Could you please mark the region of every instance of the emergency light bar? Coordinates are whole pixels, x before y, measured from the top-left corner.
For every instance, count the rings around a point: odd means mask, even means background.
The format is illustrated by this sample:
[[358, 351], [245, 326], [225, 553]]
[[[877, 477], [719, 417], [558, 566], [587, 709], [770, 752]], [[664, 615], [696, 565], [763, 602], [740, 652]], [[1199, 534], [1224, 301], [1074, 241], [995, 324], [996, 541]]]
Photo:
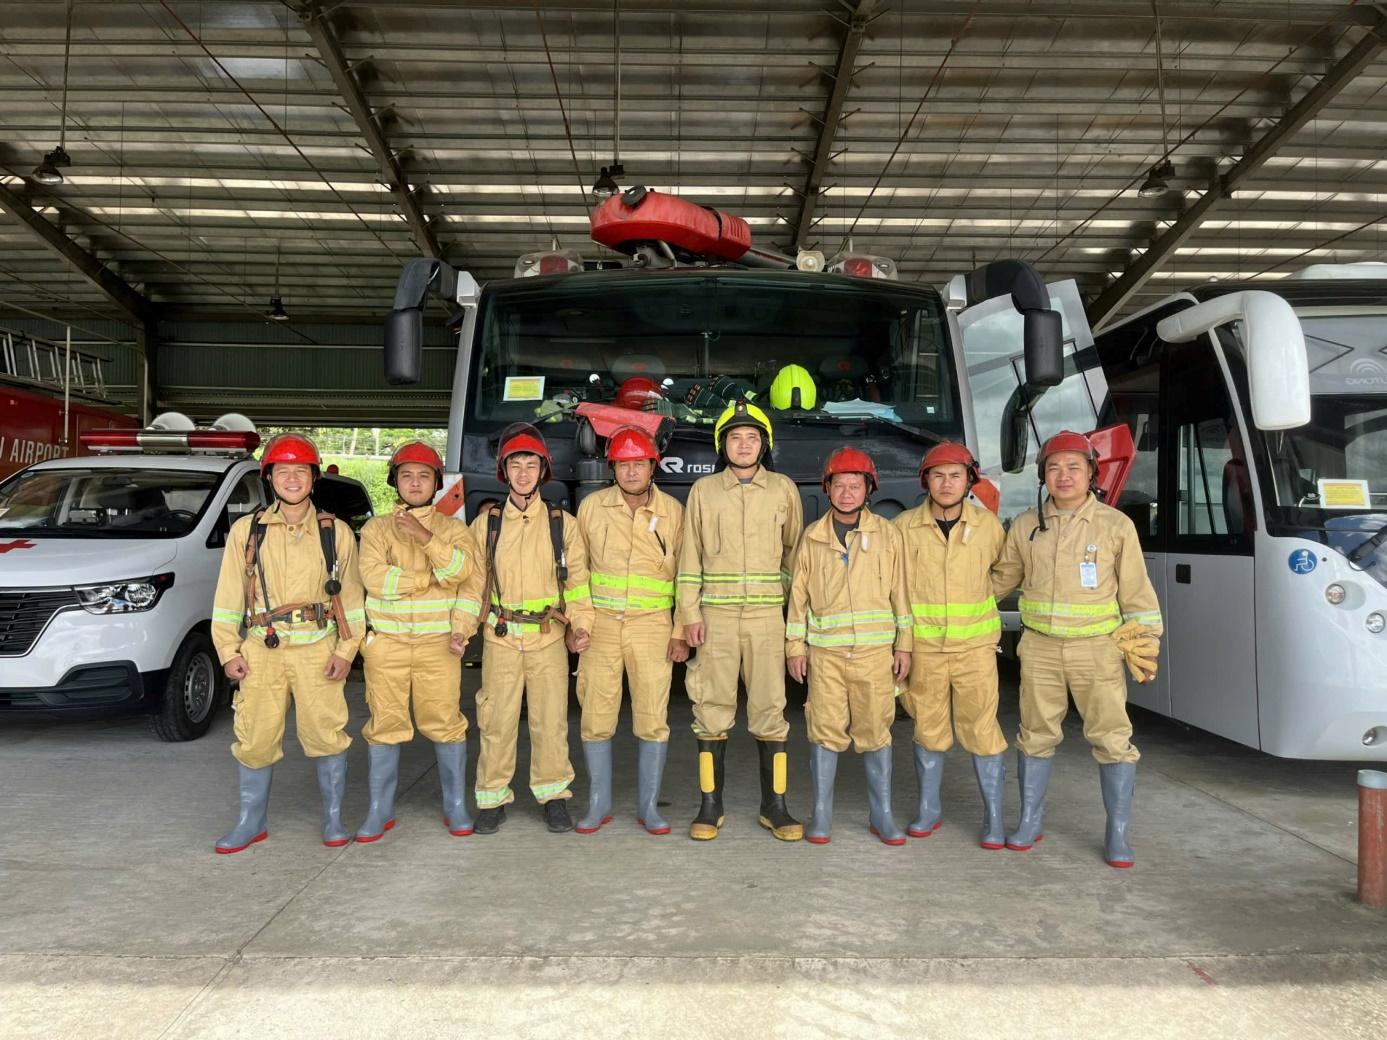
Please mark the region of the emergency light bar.
[[518, 258], [514, 271], [514, 277], [528, 277], [576, 272], [580, 272], [584, 269], [581, 254], [575, 249], [531, 252]]
[[211, 430], [174, 431], [149, 429], [141, 430], [110, 429], [84, 432], [79, 435], [79, 442], [84, 449], [96, 453], [153, 453], [186, 454], [198, 452], [213, 454], [250, 455], [261, 443], [260, 435], [254, 431]]
[[857, 277], [897, 280], [898, 274], [895, 262], [888, 258], [867, 254], [850, 254], [834, 258], [829, 268], [830, 273], [839, 274]]

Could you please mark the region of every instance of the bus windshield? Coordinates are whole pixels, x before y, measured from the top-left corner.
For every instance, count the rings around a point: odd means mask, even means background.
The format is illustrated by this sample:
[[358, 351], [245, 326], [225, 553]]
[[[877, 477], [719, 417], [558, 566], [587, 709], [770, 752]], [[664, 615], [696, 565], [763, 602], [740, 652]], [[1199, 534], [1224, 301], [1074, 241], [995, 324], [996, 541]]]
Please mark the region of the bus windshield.
[[710, 426], [728, 403], [740, 396], [770, 407], [769, 389], [778, 372], [789, 365], [801, 366], [799, 407], [781, 412], [807, 424], [830, 424], [866, 415], [955, 434], [959, 423], [957, 393], [942, 302], [936, 292], [925, 287], [788, 272], [674, 271], [584, 274], [510, 282], [489, 287], [481, 308], [473, 363], [469, 427], [493, 428], [518, 420], [550, 424], [571, 420], [577, 404], [586, 401], [613, 403], [622, 384], [635, 376], [651, 380], [661, 392], [646, 405], [687, 425]]

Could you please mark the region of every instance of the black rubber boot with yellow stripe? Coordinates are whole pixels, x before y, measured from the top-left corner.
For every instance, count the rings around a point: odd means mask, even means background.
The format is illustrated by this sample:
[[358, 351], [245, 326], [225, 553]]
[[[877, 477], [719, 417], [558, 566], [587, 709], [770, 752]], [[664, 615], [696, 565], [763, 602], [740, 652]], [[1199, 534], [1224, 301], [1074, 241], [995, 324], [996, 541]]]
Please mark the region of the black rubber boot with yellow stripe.
[[785, 841], [797, 841], [803, 838], [803, 826], [789, 814], [785, 801], [787, 765], [786, 741], [757, 741], [760, 758], [761, 804], [758, 820], [760, 825], [770, 830], [777, 839]]
[[701, 794], [700, 810], [690, 826], [689, 833], [692, 840], [715, 840], [724, 821], [722, 794], [724, 782], [724, 754], [727, 740], [698, 739], [698, 771]]

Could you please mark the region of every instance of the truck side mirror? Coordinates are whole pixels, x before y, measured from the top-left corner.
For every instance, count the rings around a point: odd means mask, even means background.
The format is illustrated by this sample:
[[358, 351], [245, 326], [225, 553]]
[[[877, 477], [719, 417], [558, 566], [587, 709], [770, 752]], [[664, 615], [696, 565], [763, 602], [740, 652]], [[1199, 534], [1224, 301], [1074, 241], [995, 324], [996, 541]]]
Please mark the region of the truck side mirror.
[[1063, 330], [1061, 314], [1054, 309], [1029, 310], [1024, 313], [1023, 347], [1026, 384], [1034, 387], [1049, 387], [1058, 385], [1062, 382], [1064, 373], [1063, 352]]
[[1033, 389], [1027, 384], [1016, 387], [1005, 404], [1000, 425], [1000, 450], [1003, 469], [1010, 473], [1019, 473], [1025, 468], [1027, 453], [1031, 411], [1035, 403], [1044, 392], [1044, 388]]
[[430, 293], [450, 299], [454, 297], [458, 282], [457, 272], [443, 260], [420, 258], [407, 261], [398, 282], [392, 311], [385, 324], [384, 357], [384, 375], [390, 385], [410, 385], [419, 383], [422, 367], [423, 311]]
[[1308, 361], [1302, 326], [1290, 304], [1279, 295], [1260, 289], [1227, 294], [1175, 313], [1157, 323], [1156, 334], [1169, 343], [1189, 342], [1223, 324], [1239, 321], [1247, 363], [1253, 423], [1261, 430], [1284, 430], [1306, 425], [1311, 417]]

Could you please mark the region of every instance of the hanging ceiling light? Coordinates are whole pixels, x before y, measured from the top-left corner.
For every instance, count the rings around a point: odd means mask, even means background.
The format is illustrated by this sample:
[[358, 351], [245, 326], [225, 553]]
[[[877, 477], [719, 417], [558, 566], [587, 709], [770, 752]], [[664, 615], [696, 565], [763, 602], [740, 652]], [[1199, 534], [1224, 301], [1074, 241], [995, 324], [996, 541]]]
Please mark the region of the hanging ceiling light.
[[67, 0], [66, 11], [65, 45], [61, 104], [60, 111], [60, 135], [57, 147], [46, 153], [39, 165], [34, 168], [31, 177], [36, 183], [50, 187], [60, 185], [65, 181], [61, 170], [71, 166], [71, 160], [65, 149], [66, 111], [72, 23], [73, 0]]
[[621, 80], [621, 55], [619, 21], [620, 17], [620, 0], [614, 0], [614, 21], [613, 26], [614, 56], [613, 159], [610, 165], [602, 167], [591, 189], [591, 195], [600, 198], [606, 198], [620, 192], [619, 179], [625, 175], [624, 168], [619, 159], [620, 130]]
[[1163, 159], [1150, 169], [1146, 178], [1138, 190], [1139, 197], [1148, 199], [1161, 197], [1169, 191], [1169, 180], [1174, 177], [1175, 171], [1172, 163], [1167, 159]]
[[289, 316], [283, 305], [282, 299], [278, 294], [271, 297], [268, 309], [265, 312], [265, 317], [270, 320], [282, 322], [289, 320]]

